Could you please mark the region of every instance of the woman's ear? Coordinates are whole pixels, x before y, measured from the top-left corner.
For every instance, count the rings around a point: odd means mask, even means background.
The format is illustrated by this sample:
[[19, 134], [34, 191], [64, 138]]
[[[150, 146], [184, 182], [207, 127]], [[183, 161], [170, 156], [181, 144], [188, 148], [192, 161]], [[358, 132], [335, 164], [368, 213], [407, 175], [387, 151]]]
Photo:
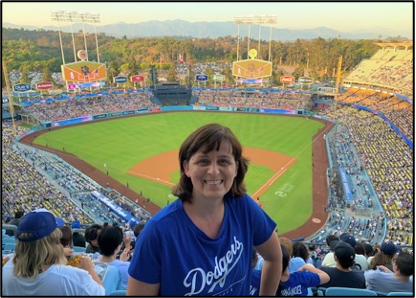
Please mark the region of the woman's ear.
[[186, 161], [183, 161], [184, 174], [189, 178], [190, 177], [189, 170], [189, 162], [185, 160]]

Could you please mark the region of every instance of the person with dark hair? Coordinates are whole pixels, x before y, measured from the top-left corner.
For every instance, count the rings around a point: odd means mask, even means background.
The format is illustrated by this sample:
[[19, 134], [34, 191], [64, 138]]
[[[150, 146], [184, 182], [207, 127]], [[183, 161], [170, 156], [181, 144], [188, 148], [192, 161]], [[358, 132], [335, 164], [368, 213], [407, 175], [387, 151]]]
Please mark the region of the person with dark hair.
[[75, 250], [71, 249], [72, 241], [72, 233], [71, 229], [67, 226], [63, 226], [58, 228], [61, 230], [62, 234], [60, 241], [62, 245], [64, 248], [64, 253], [65, 257], [69, 257], [74, 251]]
[[281, 245], [282, 255], [282, 275], [280, 283], [277, 291], [276, 296], [308, 296], [308, 287], [316, 287], [322, 284], [329, 282], [330, 278], [328, 274], [321, 270], [316, 268], [310, 264], [306, 264], [299, 268], [299, 270], [292, 273], [290, 273], [288, 268], [290, 257], [288, 251], [285, 246]]
[[336, 263], [336, 267], [321, 267], [320, 269], [325, 272], [330, 276], [330, 282], [322, 285], [324, 287], [340, 287], [361, 288], [365, 288], [365, 280], [363, 271], [350, 268], [353, 266], [355, 257], [355, 252], [350, 244], [342, 241], [340, 241], [334, 248], [334, 256]]
[[[73, 245], [77, 247], [85, 247], [85, 238], [81, 233], [77, 232], [73, 232]], [[80, 229], [81, 227], [81, 225], [79, 221], [77, 220], [78, 221], [74, 221], [71, 227], [73, 228], [71, 229]]]
[[326, 238], [326, 242], [327, 246], [332, 250], [326, 254], [322, 262], [322, 266], [329, 267], [334, 267], [336, 266], [336, 262], [334, 258], [334, 254], [333, 250], [336, 244], [338, 243], [339, 239], [336, 235], [330, 235]]
[[93, 225], [87, 228], [85, 232], [85, 241], [89, 243], [86, 249], [86, 253], [93, 253], [100, 252], [99, 246], [98, 243], [98, 237], [100, 232], [102, 228], [102, 226], [98, 224], [93, 224]]
[[356, 254], [355, 257], [355, 263], [359, 266], [362, 271], [364, 271], [368, 270], [368, 262], [364, 254], [365, 253], [363, 245], [361, 243], [357, 243], [354, 248]]
[[[127, 262], [129, 257], [129, 253], [130, 243], [132, 239], [131, 237], [127, 238], [123, 235], [121, 228], [112, 226], [108, 226], [102, 229], [98, 237], [98, 243], [100, 248], [101, 254], [101, 261], [109, 264], [109, 265], [117, 267], [121, 275], [121, 280], [120, 285], [116, 288], [119, 290], [124, 290], [127, 288], [128, 274], [128, 268], [131, 262]], [[116, 257], [122, 247], [123, 239], [125, 244], [125, 248], [120, 256], [120, 260], [117, 260]]]
[[413, 281], [410, 277], [414, 271], [414, 262], [413, 255], [406, 252], [401, 252], [397, 257], [393, 258], [392, 262], [393, 268], [393, 272], [385, 266], [381, 265], [377, 266], [377, 270], [369, 270], [364, 273], [366, 281], [366, 287], [371, 290], [383, 293], [396, 292], [413, 292]]
[[165, 207], [149, 220], [137, 241], [129, 271], [130, 277], [127, 289], [127, 295], [166, 295], [170, 296], [197, 295], [236, 295], [245, 296], [249, 294], [251, 275], [251, 264], [253, 245], [264, 260], [259, 295], [275, 295], [280, 278], [282, 261], [279, 241], [275, 231], [276, 225], [273, 221], [246, 192], [244, 178], [248, 168], [248, 161], [242, 154], [242, 146], [229, 128], [219, 124], [208, 124], [199, 128], [188, 136], [182, 144], [179, 151], [180, 179], [172, 193], [180, 198]]
[[364, 255], [367, 259], [368, 262], [369, 257], [374, 255], [374, 251], [372, 245], [368, 243], [364, 243], [363, 245], [364, 251]]
[[[20, 210], [16, 212], [14, 218], [10, 220], [7, 224], [18, 226], [19, 223], [21, 218], [23, 217], [24, 213], [24, 211]], [[14, 232], [11, 230], [6, 230], [6, 235], [10, 236], [14, 236]]]
[[[294, 243], [292, 243], [292, 246], [290, 250], [292, 252], [291, 254], [291, 258], [289, 264], [289, 273], [291, 273], [296, 272], [296, 271], [307, 263], [308, 254], [306, 246], [302, 243], [298, 241]], [[287, 245], [284, 246], [288, 247]]]
[[295, 257], [299, 257], [305, 261], [305, 263], [307, 262], [309, 257], [309, 253], [308, 249], [305, 244], [299, 241], [293, 243], [293, 251], [292, 256]]
[[5, 264], [2, 271], [2, 295], [7, 296], [94, 296], [105, 295], [105, 290], [100, 279], [94, 270], [94, 265], [91, 259], [85, 256], [80, 258], [80, 268], [76, 268], [71, 266], [66, 266], [67, 261], [64, 255], [63, 247], [60, 242], [62, 232], [57, 226], [56, 220], [53, 214], [44, 210], [40, 211], [38, 210], [29, 213], [22, 217], [16, 232], [16, 241], [15, 254], [12, 260]]
[[145, 227], [145, 223], [139, 223], [135, 225], [133, 229], [133, 232], [136, 239], [137, 241], [137, 239], [144, 228]]

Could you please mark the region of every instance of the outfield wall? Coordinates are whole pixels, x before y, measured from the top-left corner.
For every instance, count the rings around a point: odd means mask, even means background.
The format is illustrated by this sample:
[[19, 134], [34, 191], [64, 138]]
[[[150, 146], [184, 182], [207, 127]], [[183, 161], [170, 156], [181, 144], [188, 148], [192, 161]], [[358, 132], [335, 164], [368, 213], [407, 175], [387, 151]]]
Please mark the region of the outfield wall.
[[[195, 106], [184, 105], [182, 106], [166, 106], [161, 108], [145, 107], [139, 109], [127, 110], [116, 112], [104, 113], [73, 118], [56, 121], [43, 122], [39, 127], [35, 127], [34, 131], [38, 131], [44, 129], [81, 123], [104, 119], [114, 118], [144, 114], [161, 112], [178, 111], [215, 111], [219, 112], [223, 111], [230, 112], [242, 112], [266, 114], [295, 115], [302, 116], [308, 116], [309, 114], [308, 110], [300, 109], [280, 109], [260, 108], [238, 107], [200, 106]], [[321, 117], [315, 117], [321, 119]]]

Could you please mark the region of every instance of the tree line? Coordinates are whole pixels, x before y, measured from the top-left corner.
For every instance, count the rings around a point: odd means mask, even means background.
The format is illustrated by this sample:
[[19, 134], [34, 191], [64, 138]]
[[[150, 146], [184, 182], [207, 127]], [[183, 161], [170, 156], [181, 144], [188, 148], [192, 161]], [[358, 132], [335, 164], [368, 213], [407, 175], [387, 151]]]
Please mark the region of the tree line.
[[[237, 60], [237, 38], [230, 36], [220, 37], [215, 39], [207, 38], [184, 38], [164, 37], [142, 38], [115, 38], [100, 32], [98, 38], [100, 61], [106, 63], [109, 80], [121, 73], [133, 75], [139, 72], [147, 72], [151, 64], [155, 64], [157, 69], [166, 71], [171, 77], [176, 75], [169, 72], [180, 57], [189, 64], [208, 62], [232, 62]], [[277, 69], [278, 65], [295, 66], [295, 76], [301, 76], [304, 70], [308, 69], [310, 74], [317, 79], [333, 78], [336, 70], [339, 56], [343, 56], [342, 72], [345, 74], [351, 72], [361, 60], [371, 57], [379, 48], [375, 43], [382, 40], [353, 40], [337, 38], [326, 39], [322, 38], [313, 39], [298, 39], [294, 41], [271, 41], [271, 60], [274, 66], [274, 81], [278, 81], [278, 77], [282, 74]], [[7, 63], [9, 71], [16, 70], [26, 73], [33, 71], [44, 72], [61, 72], [62, 59], [58, 31], [14, 29], [3, 28], [2, 37], [2, 57]], [[75, 62], [71, 33], [62, 33], [61, 32], [65, 63]], [[87, 34], [86, 38], [89, 60], [98, 61], [95, 34]], [[269, 60], [269, 41], [262, 41], [257, 59]], [[239, 59], [247, 59], [247, 37], [239, 39]], [[84, 38], [83, 31], [74, 33], [76, 51], [84, 49]], [[258, 49], [258, 41], [251, 39], [252, 48]], [[227, 69], [222, 73], [232, 77], [231, 70]]]

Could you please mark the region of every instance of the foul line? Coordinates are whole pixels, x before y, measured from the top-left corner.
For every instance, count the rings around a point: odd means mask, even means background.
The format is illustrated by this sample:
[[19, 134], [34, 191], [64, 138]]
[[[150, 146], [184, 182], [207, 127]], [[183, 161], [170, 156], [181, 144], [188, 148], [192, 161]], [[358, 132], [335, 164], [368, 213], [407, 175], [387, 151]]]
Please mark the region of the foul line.
[[158, 178], [157, 178], [143, 174], [142, 174], [135, 172], [129, 171], [128, 174], [130, 174], [144, 178], [150, 180], [160, 183], [170, 186], [173, 186], [176, 185], [168, 181]]
[[288, 163], [277, 172], [262, 186], [254, 193], [252, 194], [252, 198], [254, 199], [260, 196], [264, 192], [263, 189], [266, 188], [266, 190], [285, 172], [287, 167], [293, 162], [291, 161], [296, 161], [296, 157], [297, 157], [310, 146], [320, 137], [324, 134], [330, 129], [326, 128], [323, 130], [314, 137], [312, 141], [299, 151]]

